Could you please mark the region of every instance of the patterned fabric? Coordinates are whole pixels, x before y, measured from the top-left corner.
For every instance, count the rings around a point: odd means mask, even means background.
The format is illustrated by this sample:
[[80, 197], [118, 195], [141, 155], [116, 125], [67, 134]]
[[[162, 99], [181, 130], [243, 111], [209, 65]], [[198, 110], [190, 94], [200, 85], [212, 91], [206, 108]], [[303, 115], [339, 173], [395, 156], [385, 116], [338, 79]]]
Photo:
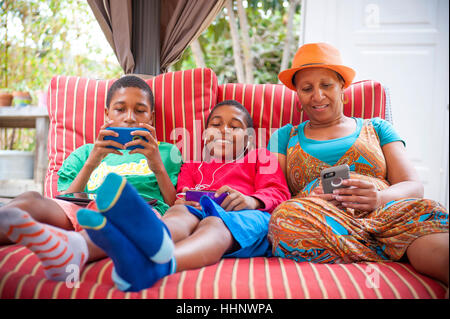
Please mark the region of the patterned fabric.
[[[345, 164], [349, 165], [351, 171], [366, 176], [371, 176], [380, 180], [373, 180], [377, 185], [379, 189], [384, 189], [389, 185], [385, 179], [386, 173], [386, 165], [383, 153], [379, 143], [379, 139], [372, 125], [370, 120], [365, 120], [359, 136], [354, 143], [335, 165], [341, 165]], [[308, 154], [297, 143], [287, 149], [287, 181], [292, 194], [298, 194], [302, 197], [307, 196], [316, 187], [320, 184], [319, 174], [323, 169], [331, 167], [330, 165]], [[297, 131], [295, 127], [291, 133], [291, 137], [297, 136]]]
[[[400, 260], [411, 242], [421, 236], [433, 233], [448, 232], [448, 214], [444, 207], [434, 201], [422, 199], [406, 199], [390, 202], [372, 212], [364, 212], [351, 209], [341, 209], [326, 201], [319, 198], [307, 197], [315, 188], [321, 185], [320, 178], [320, 171], [331, 166], [304, 152], [299, 142], [287, 148], [287, 158], [288, 184], [295, 198], [282, 204], [273, 212], [269, 228], [269, 238], [272, 243], [274, 255], [301, 261], [324, 263], [345, 263], [361, 261], [373, 261]], [[380, 191], [390, 186], [386, 178], [386, 162], [375, 130], [370, 120], [366, 120], [356, 141], [335, 165], [347, 164], [351, 168], [351, 177], [371, 181]], [[296, 136], [297, 129], [293, 128], [290, 136]]]
[[361, 218], [354, 218], [352, 214], [340, 209], [326, 201], [318, 198], [308, 197], [288, 201], [281, 205], [273, 212], [269, 232], [269, 237], [272, 242], [274, 255], [299, 261], [305, 261], [319, 263], [346, 263], [364, 261], [375, 261], [400, 260], [411, 242], [422, 235], [441, 232], [448, 232], [448, 214], [443, 206], [431, 200], [421, 199], [409, 199], [391, 202]]
[[113, 264], [111, 259], [103, 259], [97, 262], [88, 264], [80, 274], [81, 282], [79, 287], [67, 285], [63, 282], [52, 281], [45, 278], [43, 268], [36, 255], [23, 246], [12, 245], [0, 247], [0, 299], [176, 299], [325, 299], [329, 298], [350, 299], [431, 299], [444, 298], [446, 288], [439, 282], [418, 273], [408, 264], [395, 262], [381, 263], [326, 264], [300, 263], [288, 259], [259, 257], [242, 259], [226, 258], [216, 264], [198, 269], [180, 272], [161, 279], [151, 288], [137, 292], [123, 292], [115, 288], [111, 278]]
[[[73, 150], [87, 143], [93, 143], [104, 121], [104, 113], [107, 90], [115, 80], [98, 80], [81, 77], [63, 76], [54, 76], [51, 81], [48, 91], [48, 109], [50, 122], [48, 144], [49, 165], [45, 181], [45, 195], [54, 198], [57, 194], [57, 173], [63, 162]], [[146, 81], [153, 90], [155, 98], [155, 125], [158, 140], [175, 144], [180, 150], [184, 159], [200, 158], [201, 152], [201, 134], [205, 125], [205, 120], [212, 106], [216, 104], [217, 96], [217, 79], [215, 73], [210, 69], [194, 69], [190, 70], [165, 73]]]

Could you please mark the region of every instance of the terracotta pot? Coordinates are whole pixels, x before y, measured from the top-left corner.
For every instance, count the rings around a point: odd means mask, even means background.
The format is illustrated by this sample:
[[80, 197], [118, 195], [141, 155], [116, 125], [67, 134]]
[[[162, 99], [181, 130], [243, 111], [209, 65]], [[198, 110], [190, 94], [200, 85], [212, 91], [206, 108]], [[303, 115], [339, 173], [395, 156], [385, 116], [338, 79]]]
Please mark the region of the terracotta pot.
[[5, 92], [0, 92], [0, 106], [10, 106], [12, 105], [13, 95], [9, 93]]
[[13, 94], [13, 105], [16, 106], [23, 106], [30, 105], [32, 99], [30, 93], [26, 91], [14, 91]]

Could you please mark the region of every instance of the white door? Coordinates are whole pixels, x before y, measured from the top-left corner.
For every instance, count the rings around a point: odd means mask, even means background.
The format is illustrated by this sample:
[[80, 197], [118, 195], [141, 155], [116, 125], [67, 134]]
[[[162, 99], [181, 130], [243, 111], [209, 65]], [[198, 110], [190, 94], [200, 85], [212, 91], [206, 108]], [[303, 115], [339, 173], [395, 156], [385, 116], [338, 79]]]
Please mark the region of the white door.
[[381, 82], [390, 89], [394, 127], [406, 141], [408, 154], [418, 171], [425, 186], [425, 197], [437, 200], [449, 208], [449, 175], [448, 171], [449, 157], [448, 141], [449, 111], [449, 78], [449, 0], [303, 0], [304, 18], [300, 43], [327, 42], [340, 49], [345, 63], [357, 70], [356, 80], [373, 79]]

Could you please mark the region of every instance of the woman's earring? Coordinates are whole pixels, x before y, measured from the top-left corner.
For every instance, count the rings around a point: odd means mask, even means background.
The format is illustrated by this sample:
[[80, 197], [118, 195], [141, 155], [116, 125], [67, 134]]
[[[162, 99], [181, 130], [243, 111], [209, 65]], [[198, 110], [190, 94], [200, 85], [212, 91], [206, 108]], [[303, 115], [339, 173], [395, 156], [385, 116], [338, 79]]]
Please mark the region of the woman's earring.
[[341, 95], [341, 100], [343, 104], [347, 104], [349, 102], [344, 92], [342, 92]]

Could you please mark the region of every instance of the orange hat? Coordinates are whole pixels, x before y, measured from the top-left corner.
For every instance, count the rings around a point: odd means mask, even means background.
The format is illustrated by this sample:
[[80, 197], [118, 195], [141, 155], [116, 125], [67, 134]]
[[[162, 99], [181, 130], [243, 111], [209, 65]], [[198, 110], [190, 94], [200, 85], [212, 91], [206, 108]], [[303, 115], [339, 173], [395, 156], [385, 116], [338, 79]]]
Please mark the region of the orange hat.
[[332, 46], [326, 43], [311, 43], [303, 45], [299, 48], [294, 57], [292, 64], [292, 68], [280, 72], [278, 76], [281, 82], [289, 88], [296, 91], [296, 89], [293, 80], [295, 73], [302, 69], [316, 67], [328, 68], [340, 74], [343, 78], [345, 82], [344, 87], [347, 88], [352, 82], [355, 76], [355, 71], [351, 68], [343, 65], [339, 51]]

